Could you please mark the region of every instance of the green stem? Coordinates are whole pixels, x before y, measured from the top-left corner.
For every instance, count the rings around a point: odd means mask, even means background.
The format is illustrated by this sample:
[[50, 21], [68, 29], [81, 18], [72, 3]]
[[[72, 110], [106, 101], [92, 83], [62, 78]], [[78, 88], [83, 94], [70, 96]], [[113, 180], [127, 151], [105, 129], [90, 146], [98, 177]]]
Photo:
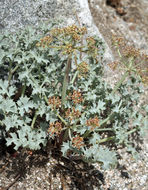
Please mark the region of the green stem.
[[106, 138], [99, 140], [101, 141], [98, 141], [99, 144], [102, 143], [116, 139], [115, 138], [115, 136], [110, 137]]
[[112, 119], [110, 118], [112, 118], [114, 113], [111, 113], [108, 117], [100, 122], [100, 126], [102, 126], [110, 120]]
[[87, 130], [83, 136], [83, 138], [85, 138], [93, 131]]
[[38, 86], [38, 85], [35, 80], [33, 76], [31, 75], [29, 76], [36, 86]]
[[120, 58], [122, 58], [119, 48], [117, 48], [117, 52]]
[[31, 128], [34, 128], [34, 125], [37, 118], [37, 111], [36, 111], [31, 124]]
[[73, 84], [74, 83], [77, 76], [79, 72], [80, 71], [76, 71], [72, 79], [71, 84]]
[[126, 71], [119, 82], [118, 82], [111, 93], [111, 94], [115, 94], [115, 93], [123, 82], [129, 74], [129, 71]]
[[63, 141], [64, 143], [65, 139], [66, 141], [69, 135], [69, 129], [68, 127], [64, 133]]
[[18, 65], [13, 69], [11, 71], [12, 65], [12, 63], [10, 63], [10, 69], [9, 73], [8, 82], [10, 85], [10, 81], [12, 77], [12, 76], [16, 70], [17, 70], [19, 66]]
[[9, 86], [10, 85], [10, 81], [12, 77], [12, 70], [11, 72], [12, 66], [12, 61], [10, 61], [9, 71], [8, 82]]
[[65, 70], [64, 80], [63, 81], [62, 96], [62, 107], [65, 103], [66, 99], [66, 93], [68, 86], [69, 78], [69, 74], [71, 67], [71, 59], [72, 61], [71, 56], [73, 55], [70, 54], [69, 56]]
[[9, 71], [8, 83], [10, 86], [10, 81], [12, 77], [12, 75], [13, 75], [11, 71]]
[[57, 117], [67, 126], [68, 125], [66, 121], [56, 112]]
[[39, 71], [39, 79], [41, 82], [41, 76], [42, 78], [41, 71], [41, 67], [39, 63], [38, 73]]
[[21, 96], [24, 96], [26, 88], [26, 83], [25, 83], [22, 88]]
[[70, 140], [72, 140], [70, 128], [68, 129], [68, 133]]
[[[113, 136], [111, 137], [105, 138], [97, 142], [100, 143], [98, 144], [102, 143], [116, 139], [115, 138], [115, 136]], [[127, 132], [127, 135], [129, 135], [137, 131], [139, 129], [137, 128], [133, 129], [132, 130]]]
[[102, 129], [98, 128], [100, 129], [94, 130], [99, 132], [104, 131], [113, 131], [115, 129], [109, 128], [100, 128]]
[[12, 75], [19, 67], [19, 65], [17, 65], [12, 71]]
[[46, 95], [44, 95], [44, 99], [47, 104], [48, 104], [48, 99]]
[[130, 130], [132, 131], [127, 132], [127, 135], [129, 135], [137, 131], [138, 130], [138, 126], [137, 128]]
[[114, 94], [118, 89], [123, 82], [129, 74], [130, 71], [132, 71], [132, 67], [134, 62], [133, 56], [129, 61], [128, 67], [124, 74], [121, 78], [120, 80], [116, 85], [111, 94]]
[[[57, 117], [65, 124], [66, 127], [68, 125], [66, 121], [59, 115], [60, 114], [56, 112]], [[44, 95], [44, 99], [47, 104], [48, 104], [48, 100], [46, 96], [47, 95]]]

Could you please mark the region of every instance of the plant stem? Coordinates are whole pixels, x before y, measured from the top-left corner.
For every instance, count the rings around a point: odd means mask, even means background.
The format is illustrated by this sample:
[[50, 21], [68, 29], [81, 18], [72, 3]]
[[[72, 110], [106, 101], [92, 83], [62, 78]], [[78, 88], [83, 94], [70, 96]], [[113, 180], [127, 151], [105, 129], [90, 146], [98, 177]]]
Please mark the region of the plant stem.
[[18, 65], [13, 69], [11, 71], [12, 65], [12, 63], [10, 63], [10, 69], [9, 73], [8, 82], [10, 85], [10, 81], [12, 77], [12, 76], [16, 70], [17, 70], [19, 66]]
[[114, 113], [112, 112], [107, 118], [100, 122], [100, 126], [102, 126], [110, 120], [112, 119], [110, 118], [112, 118]]
[[72, 140], [70, 128], [68, 129], [68, 133], [70, 140]]
[[12, 71], [12, 75], [19, 67], [19, 65], [17, 65]]
[[138, 130], [138, 126], [137, 128], [133, 129], [132, 130], [127, 132], [127, 135], [129, 135], [133, 133]]
[[44, 99], [47, 104], [48, 104], [48, 99], [46, 95], [44, 95]]
[[69, 74], [71, 67], [71, 60], [72, 62], [71, 55], [72, 57], [71, 53], [68, 58], [67, 64], [65, 69], [65, 73], [63, 82], [62, 95], [62, 107], [65, 103], [66, 99], [66, 93], [68, 86], [69, 78]]
[[12, 66], [12, 61], [10, 61], [9, 71], [8, 82], [9, 86], [10, 85], [10, 81], [12, 77], [12, 70], [11, 72]]
[[66, 121], [56, 112], [57, 117], [67, 126], [68, 125]]
[[93, 131], [87, 130], [83, 136], [83, 138], [85, 138]]
[[13, 72], [9, 71], [8, 83], [10, 86], [10, 81], [12, 77], [12, 73]]
[[123, 82], [129, 74], [130, 72], [131, 70], [132, 72], [132, 68], [134, 61], [133, 56], [129, 61], [127, 70], [126, 70], [124, 74], [121, 78], [120, 80], [116, 85], [111, 94], [114, 94], [118, 89]]
[[118, 89], [123, 82], [129, 74], [129, 73], [128, 69], [124, 74], [121, 79], [116, 85], [111, 93], [112, 94], [114, 94]]
[[[57, 113], [55, 113], [60, 120], [67, 126], [68, 125], [66, 121], [58, 114], [60, 113], [55, 112]], [[48, 104], [48, 100], [46, 96], [47, 95], [44, 95], [44, 99], [47, 104]]]
[[117, 48], [117, 52], [120, 58], [122, 58], [119, 48]]
[[37, 118], [37, 111], [36, 111], [31, 124], [31, 127], [33, 130], [35, 122]]
[[[116, 139], [115, 138], [115, 136], [113, 136], [111, 137], [105, 138], [101, 140], [98, 142], [99, 144], [102, 143]], [[129, 135], [137, 131], [138, 129], [139, 128], [134, 128], [136, 129], [133, 129], [127, 132], [127, 135]]]
[[115, 136], [110, 137], [106, 138], [99, 140], [101, 141], [98, 141], [99, 144], [102, 143], [116, 139], [115, 138]]
[[103, 128], [95, 130], [99, 132], [104, 131], [113, 131], [113, 129], [111, 128]]
[[26, 88], [26, 83], [25, 83], [22, 88], [21, 96], [24, 96]]
[[[113, 113], [111, 113], [108, 117], [101, 122], [99, 127], [101, 127], [102, 126], [110, 120], [111, 120], [111, 119], [113, 115]], [[96, 129], [96, 131], [113, 131], [113, 129], [109, 128], [105, 128], [107, 129], [103, 128], [101, 129]], [[87, 130], [83, 137], [85, 138], [93, 131], [88, 130]]]
[[69, 128], [67, 128], [64, 133], [63, 139], [63, 143], [66, 139], [67, 141], [67, 137], [69, 136]]
[[76, 71], [72, 79], [71, 84], [73, 84], [74, 83], [77, 76], [79, 72], [80, 71]]

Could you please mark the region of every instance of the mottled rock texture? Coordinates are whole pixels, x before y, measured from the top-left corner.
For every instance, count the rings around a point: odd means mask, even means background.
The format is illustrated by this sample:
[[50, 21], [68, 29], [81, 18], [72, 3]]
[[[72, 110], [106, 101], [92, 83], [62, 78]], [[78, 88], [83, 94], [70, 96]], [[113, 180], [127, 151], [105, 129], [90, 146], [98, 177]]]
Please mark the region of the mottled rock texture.
[[[19, 28], [22, 28], [27, 25], [37, 25], [40, 21], [44, 21], [45, 20], [50, 22], [50, 19], [63, 19], [65, 24], [65, 25], [70, 24], [77, 23], [78, 25], [78, 21], [76, 18], [75, 11], [76, 11], [82, 25], [85, 25], [88, 29], [90, 35], [95, 34], [99, 36], [105, 41], [103, 37], [103, 34], [101, 34], [96, 26], [93, 21], [93, 19], [90, 12], [88, 2], [87, 0], [31, 0], [33, 1], [27, 0], [3, 0], [1, 1], [0, 2], [0, 28], [3, 32], [4, 31], [8, 30], [15, 31]], [[108, 61], [113, 59], [113, 57], [111, 51], [106, 42], [106, 47], [105, 60]]]

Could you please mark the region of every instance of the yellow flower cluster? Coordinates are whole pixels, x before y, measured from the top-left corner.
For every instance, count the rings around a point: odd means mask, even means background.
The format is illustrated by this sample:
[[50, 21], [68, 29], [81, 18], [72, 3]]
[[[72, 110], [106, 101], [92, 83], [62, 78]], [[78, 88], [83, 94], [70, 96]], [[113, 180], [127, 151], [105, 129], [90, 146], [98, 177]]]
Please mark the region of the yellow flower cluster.
[[[60, 28], [55, 28], [48, 32], [51, 34], [40, 39], [40, 43], [39, 41], [36, 45], [38, 47], [43, 47], [43, 48], [47, 47], [56, 48], [63, 51], [61, 52], [64, 54], [68, 54], [72, 53], [75, 49], [74, 45], [76, 41], [80, 42], [81, 40], [81, 38], [87, 31], [85, 27], [79, 27], [75, 25], [71, 25], [71, 26]], [[51, 43], [55, 40], [55, 44], [52, 46], [51, 47]], [[66, 43], [66, 41], [65, 37], [68, 37], [68, 43]], [[56, 40], [59, 40], [58, 45], [54, 45], [56, 44]]]
[[89, 37], [85, 40], [87, 41], [88, 53], [91, 53], [89, 54], [93, 55], [94, 58], [96, 58], [98, 53], [98, 47], [96, 45], [96, 41], [93, 37]]
[[35, 45], [38, 47], [43, 47], [44, 48], [49, 46], [53, 40], [54, 39], [50, 36], [46, 36], [42, 38], [41, 37], [40, 42], [39, 42]]
[[115, 62], [112, 62], [108, 64], [110, 68], [114, 71], [117, 67], [119, 64], [119, 62], [117, 61], [113, 61]]
[[68, 96], [70, 100], [71, 98], [74, 104], [78, 104], [82, 102], [83, 100], [83, 98], [81, 92], [74, 90], [72, 95], [70, 92]]
[[86, 38], [87, 44], [88, 42], [88, 47], [93, 48], [96, 42], [93, 37], [90, 37]]
[[148, 85], [148, 68], [144, 70], [140, 69], [142, 68], [137, 68], [137, 72], [140, 76], [142, 81], [145, 85]]
[[87, 72], [88, 74], [89, 68], [89, 67], [87, 63], [85, 62], [81, 62], [81, 63], [77, 65], [77, 69], [79, 72], [79, 77], [82, 77], [80, 76], [86, 77]]
[[117, 46], [125, 46], [125, 43], [124, 38], [113, 34], [112, 37], [112, 45]]
[[146, 85], [148, 85], [148, 76], [142, 76], [142, 82]]
[[59, 97], [52, 96], [54, 97], [50, 97], [48, 100], [49, 105], [52, 105], [52, 109], [56, 109], [61, 107], [61, 101]]
[[140, 55], [140, 51], [132, 46], [125, 46], [127, 47], [123, 48], [123, 55], [126, 57], [138, 57]]
[[96, 117], [88, 119], [86, 122], [86, 126], [92, 127], [91, 128], [91, 130], [93, 130], [97, 127], [99, 127], [99, 120], [97, 116]]
[[54, 134], [56, 135], [59, 135], [61, 133], [62, 129], [62, 124], [59, 122], [52, 123], [54, 122], [50, 123], [48, 130], [48, 133], [50, 133], [52, 137]]
[[81, 112], [78, 110], [76, 110], [73, 106], [72, 111], [69, 107], [68, 109], [65, 113], [65, 117], [69, 119], [71, 121], [74, 119], [76, 119], [80, 117], [81, 116]]
[[83, 27], [81, 28], [75, 25], [72, 25], [67, 27], [61, 28], [56, 28], [52, 30], [51, 31], [51, 35], [53, 36], [57, 36], [62, 34], [62, 35], [66, 36], [70, 35], [72, 36], [74, 40], [79, 41], [82, 34], [83, 35], [85, 34], [87, 30], [86, 31], [86, 27]]
[[78, 149], [80, 149], [83, 145], [84, 147], [83, 138], [83, 137], [76, 136], [78, 137], [73, 137], [72, 141], [72, 145]]
[[66, 44], [63, 48], [63, 49], [62, 53], [65, 54], [71, 54], [74, 50], [74, 49], [71, 43]]

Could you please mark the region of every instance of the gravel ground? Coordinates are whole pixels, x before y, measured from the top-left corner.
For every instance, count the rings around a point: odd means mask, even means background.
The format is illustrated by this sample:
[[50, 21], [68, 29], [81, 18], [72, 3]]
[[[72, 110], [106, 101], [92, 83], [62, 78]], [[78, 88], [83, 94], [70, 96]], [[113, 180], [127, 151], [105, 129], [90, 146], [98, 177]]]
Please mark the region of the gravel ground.
[[[126, 153], [125, 149], [118, 148], [119, 158], [119, 163], [117, 168], [115, 169], [105, 171], [100, 168], [100, 165], [96, 164], [90, 165], [84, 163], [80, 160], [69, 160], [55, 156], [55, 158], [47, 156], [47, 154], [39, 152], [40, 153], [27, 154], [30, 152], [23, 152], [16, 154], [10, 154], [1, 158], [0, 163], [0, 184], [1, 190], [6, 190], [5, 188], [9, 186], [13, 181], [15, 181], [14, 185], [7, 189], [12, 190], [62, 190], [100, 190], [98, 189], [107, 190], [148, 190], [148, 151], [143, 143], [140, 146], [139, 158], [136, 162], [130, 154]], [[17, 180], [15, 180], [19, 173], [22, 176]]]

